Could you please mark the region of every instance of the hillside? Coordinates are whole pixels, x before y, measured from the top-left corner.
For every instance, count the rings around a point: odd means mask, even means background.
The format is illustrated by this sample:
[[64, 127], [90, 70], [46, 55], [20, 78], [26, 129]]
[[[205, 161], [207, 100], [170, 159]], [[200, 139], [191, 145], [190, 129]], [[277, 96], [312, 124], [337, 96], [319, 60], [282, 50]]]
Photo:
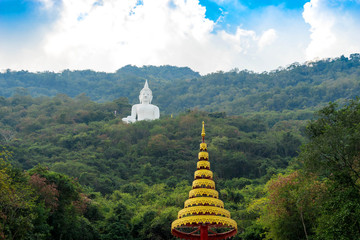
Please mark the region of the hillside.
[[[0, 107], [0, 142], [14, 153], [14, 163], [24, 169], [29, 169], [40, 163], [55, 171], [79, 178], [80, 183], [105, 193], [111, 192], [127, 181], [144, 181], [148, 184], [172, 181], [178, 179], [191, 180], [193, 164], [196, 159], [199, 137], [199, 123], [204, 120], [209, 128], [207, 140], [212, 149], [213, 167], [219, 178], [244, 177], [254, 179], [267, 175], [271, 169], [285, 168], [292, 157], [296, 156], [302, 140], [301, 129], [306, 121], [297, 120], [281, 121], [274, 125], [254, 117], [223, 117], [199, 111], [183, 113], [174, 118], [165, 117], [159, 120], [128, 125], [122, 122], [121, 118], [130, 106], [122, 99], [106, 103], [96, 103], [83, 96], [74, 99], [64, 96], [33, 98], [26, 96], [19, 96], [2, 100]], [[176, 170], [180, 165], [182, 170]], [[113, 115], [116, 109], [117, 115]]]
[[[290, 120], [278, 121], [275, 125], [272, 118], [268, 122], [257, 117], [226, 116], [197, 110], [181, 113], [173, 117], [165, 116], [161, 119], [149, 122], [144, 121], [126, 125], [121, 119], [130, 107], [126, 99], [116, 99], [112, 102], [98, 103], [81, 94], [74, 98], [59, 94], [54, 97], [42, 97], [34, 98], [17, 94], [13, 97], [0, 99], [0, 182], [5, 187], [0, 189], [0, 203], [16, 210], [16, 202], [1, 197], [27, 193], [19, 203], [29, 207], [18, 213], [10, 213], [14, 221], [18, 218], [31, 222], [42, 222], [42, 228], [24, 226], [23, 239], [29, 234], [43, 234], [40, 239], [58, 239], [63, 234], [68, 239], [81, 239], [81, 232], [87, 229], [87, 234], [83, 239], [114, 239], [114, 236], [127, 236], [123, 239], [172, 239], [168, 228], [186, 199], [196, 166], [197, 156], [201, 139], [201, 122], [205, 121], [212, 169], [221, 195], [242, 229], [252, 225], [255, 219], [251, 214], [246, 213], [246, 205], [256, 196], [261, 196], [262, 186], [273, 174], [284, 171], [292, 162], [298, 153], [299, 147], [305, 140], [302, 129], [307, 121], [301, 120]], [[16, 223], [8, 222], [9, 229], [5, 229], [5, 234], [16, 232]], [[245, 220], [240, 220], [241, 215], [247, 216]], [[7, 162], [3, 163], [3, 156], [6, 156]], [[122, 228], [113, 228], [111, 224]]]
[[[129, 106], [123, 98], [112, 102], [96, 103], [81, 95], [73, 99], [61, 94], [53, 98], [22, 96], [1, 99], [0, 111], [1, 115], [0, 132], [1, 139], [0, 160], [0, 238], [5, 239], [58, 239], [112, 239], [157, 240], [174, 239], [170, 234], [170, 225], [187, 198], [196, 164], [200, 140], [201, 120], [206, 122], [206, 137], [214, 179], [220, 198], [237, 222], [239, 233], [234, 239], [252, 240], [267, 237], [278, 239], [308, 239], [308, 236], [326, 239], [334, 235], [350, 240], [359, 235], [350, 225], [358, 224], [359, 200], [359, 132], [360, 106], [359, 99], [347, 102], [347, 106], [340, 108], [334, 103], [317, 112], [317, 120], [309, 122], [302, 120], [265, 121], [257, 117], [227, 116], [195, 110], [149, 122], [144, 121], [129, 125], [122, 122], [121, 117]], [[114, 115], [113, 108], [120, 114]]]
[[[65, 71], [61, 73], [36, 73], [7, 71], [0, 76], [2, 96], [0, 102], [0, 239], [19, 239], [109, 239], [158, 240], [172, 239], [170, 226], [188, 195], [196, 165], [202, 121], [206, 123], [206, 137], [216, 188], [239, 228], [239, 233], [234, 239], [254, 240], [266, 237], [276, 239], [305, 239], [309, 237], [330, 238], [336, 229], [338, 236], [356, 236], [351, 227], [346, 229], [348, 221], [358, 225], [359, 202], [359, 114], [360, 100], [346, 101], [359, 95], [360, 55], [353, 55], [349, 58], [330, 59], [305, 65], [294, 64], [288, 68], [260, 74], [244, 71], [220, 72], [202, 76], [188, 69], [168, 66], [139, 68], [129, 65], [112, 74], [89, 71]], [[159, 105], [163, 116], [158, 120], [125, 124], [120, 119], [129, 114], [131, 103], [137, 102], [139, 90], [143, 87], [144, 79], [149, 79], [154, 95], [154, 104]], [[327, 105], [314, 116], [314, 109]], [[326, 104], [330, 100], [341, 104]]]
[[[30, 94], [34, 97], [41, 96], [54, 96], [58, 94], [65, 94], [71, 98], [83, 93], [93, 101], [102, 102], [110, 101], [122, 97], [128, 98], [130, 104], [138, 103], [138, 95], [143, 86], [144, 80], [148, 79], [154, 96], [153, 103], [159, 106], [162, 114], [176, 114], [194, 108], [210, 112], [226, 112], [229, 116], [261, 111], [280, 112], [289, 110], [300, 111], [306, 109], [313, 110], [325, 105], [331, 101], [350, 99], [360, 94], [360, 54], [353, 54], [348, 58], [344, 57], [323, 60], [306, 64], [293, 64], [286, 68], [262, 73], [235, 70], [230, 72], [218, 72], [202, 76], [188, 68], [181, 68], [169, 66], [156, 67], [152, 66], [147, 66], [140, 68], [133, 66], [126, 66], [113, 73], [95, 72], [90, 70], [80, 71], [72, 71], [66, 70], [60, 73], [45, 72], [35, 73], [24, 71], [13, 71], [9, 70], [0, 74], [0, 95], [7, 97], [17, 94], [23, 95]], [[308, 118], [308, 115], [300, 116], [295, 118]]]

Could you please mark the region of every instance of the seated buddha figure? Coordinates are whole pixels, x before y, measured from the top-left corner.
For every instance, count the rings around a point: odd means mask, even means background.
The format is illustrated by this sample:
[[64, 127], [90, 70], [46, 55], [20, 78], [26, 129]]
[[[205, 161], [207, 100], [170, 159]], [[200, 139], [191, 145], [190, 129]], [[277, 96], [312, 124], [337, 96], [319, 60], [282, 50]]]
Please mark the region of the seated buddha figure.
[[140, 104], [136, 104], [132, 106], [131, 114], [132, 115], [125, 118], [122, 118], [123, 121], [127, 123], [132, 123], [137, 121], [148, 120], [152, 120], [159, 119], [160, 115], [160, 113], [159, 108], [155, 105], [151, 104], [152, 98], [152, 92], [149, 87], [147, 82], [146, 80], [144, 87], [140, 92], [139, 98], [140, 102]]

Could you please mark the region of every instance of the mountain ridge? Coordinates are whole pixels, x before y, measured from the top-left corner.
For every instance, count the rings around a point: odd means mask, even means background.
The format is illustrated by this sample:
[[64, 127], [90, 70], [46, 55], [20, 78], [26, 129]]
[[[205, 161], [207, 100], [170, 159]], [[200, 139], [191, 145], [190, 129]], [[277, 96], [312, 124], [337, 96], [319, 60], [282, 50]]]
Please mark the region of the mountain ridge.
[[270, 72], [256, 73], [246, 70], [240, 71], [236, 69], [228, 72], [215, 72], [203, 76], [187, 67], [162, 66], [158, 67], [148, 66], [139, 67], [128, 65], [112, 73], [97, 72], [90, 70], [65, 70], [60, 73], [47, 72], [33, 73], [26, 71], [14, 71], [8, 70], [4, 73], [0, 73], [0, 95], [6, 97], [16, 94], [24, 95], [29, 94], [34, 97], [43, 96], [54, 96], [59, 93], [74, 97], [84, 93], [93, 101], [102, 102], [112, 101], [120, 97], [128, 97], [130, 105], [138, 102], [138, 95], [143, 86], [145, 79], [147, 79], [154, 95], [153, 104], [158, 105], [163, 114], [176, 114], [194, 108], [211, 112], [225, 112], [230, 115], [235, 115], [260, 111], [275, 111], [280, 112], [286, 110], [318, 109], [331, 101], [350, 99], [360, 95], [360, 54], [351, 54], [348, 58], [343, 56], [332, 59], [328, 59], [302, 64], [294, 63], [285, 68], [281, 68]]

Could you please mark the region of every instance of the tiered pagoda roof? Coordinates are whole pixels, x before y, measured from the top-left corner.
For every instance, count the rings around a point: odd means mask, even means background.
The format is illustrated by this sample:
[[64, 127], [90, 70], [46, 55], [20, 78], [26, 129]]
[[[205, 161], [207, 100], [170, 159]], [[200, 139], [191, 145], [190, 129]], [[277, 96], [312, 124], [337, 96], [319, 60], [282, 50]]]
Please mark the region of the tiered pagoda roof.
[[[178, 219], [172, 223], [172, 234], [177, 237], [183, 239], [189, 239], [214, 240], [225, 239], [234, 236], [237, 231], [237, 223], [230, 218], [230, 212], [224, 208], [224, 203], [219, 199], [219, 195], [215, 188], [215, 183], [213, 179], [213, 173], [210, 169], [209, 155], [207, 151], [207, 145], [205, 142], [205, 132], [204, 123], [203, 121], [202, 132], [202, 142], [200, 145], [200, 151], [198, 155], [197, 169], [194, 174], [194, 180], [192, 184], [192, 189], [189, 193], [189, 199], [185, 201], [184, 208], [178, 212]], [[218, 232], [217, 229], [223, 229]]]

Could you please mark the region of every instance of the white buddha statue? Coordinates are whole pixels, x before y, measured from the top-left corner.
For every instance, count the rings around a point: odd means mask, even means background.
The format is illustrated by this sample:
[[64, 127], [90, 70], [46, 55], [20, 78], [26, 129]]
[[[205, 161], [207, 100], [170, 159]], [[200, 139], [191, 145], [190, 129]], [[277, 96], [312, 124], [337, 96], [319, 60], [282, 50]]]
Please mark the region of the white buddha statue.
[[131, 114], [132, 115], [125, 118], [122, 118], [123, 121], [127, 123], [132, 123], [138, 121], [159, 119], [160, 115], [160, 112], [158, 107], [152, 104], [151, 105], [152, 97], [152, 92], [148, 86], [148, 84], [147, 79], [144, 86], [144, 88], [140, 91], [139, 100], [140, 100], [140, 104], [136, 104], [132, 106]]

